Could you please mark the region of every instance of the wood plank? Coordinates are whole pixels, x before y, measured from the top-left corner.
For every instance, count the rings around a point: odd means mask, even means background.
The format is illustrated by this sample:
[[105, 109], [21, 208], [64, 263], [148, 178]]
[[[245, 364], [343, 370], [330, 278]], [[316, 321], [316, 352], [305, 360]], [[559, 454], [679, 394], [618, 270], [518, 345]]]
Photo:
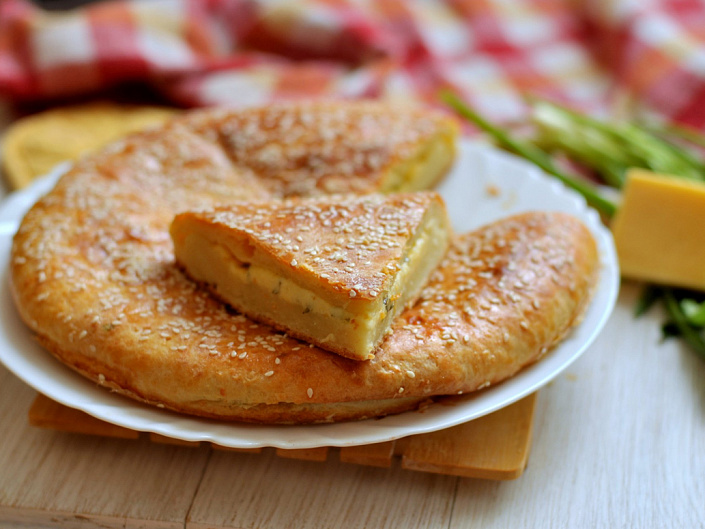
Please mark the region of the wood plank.
[[276, 454], [280, 457], [290, 459], [322, 462], [327, 460], [328, 454], [328, 447], [318, 447], [320, 448], [302, 449], [276, 449]]
[[240, 448], [228, 447], [211, 443], [212, 448], [215, 450], [234, 452], [243, 453], [251, 453], [256, 454], [262, 452], [262, 448]]
[[342, 462], [386, 468], [391, 467], [394, 454], [395, 441], [378, 443], [361, 446], [341, 447], [340, 451], [340, 459]]
[[536, 396], [535, 393], [509, 406], [491, 414], [458, 426], [437, 432], [411, 437], [402, 457], [402, 467], [408, 469], [477, 478], [499, 480], [516, 479], [522, 474], [527, 463], [531, 438]]
[[[473, 425], [465, 425], [439, 433], [425, 436], [412, 436], [392, 442], [355, 447], [345, 447], [338, 450], [341, 462], [389, 468], [395, 456], [401, 456], [404, 468], [429, 472], [436, 472], [489, 479], [512, 479], [520, 475], [526, 463], [531, 436], [529, 431], [521, 426], [531, 425], [532, 407], [516, 407], [512, 414], [503, 409]], [[140, 434], [95, 419], [82, 412], [68, 408], [39, 395], [30, 409], [30, 422], [34, 425], [53, 427], [61, 431], [98, 434], [105, 433], [128, 438], [135, 438]], [[277, 449], [276, 454], [282, 458], [324, 462], [328, 457], [328, 448], [322, 448], [293, 450]], [[197, 447], [202, 443], [182, 440], [151, 433], [148, 438], [156, 443], [187, 447]], [[504, 467], [497, 467], [497, 458], [508, 458], [507, 450], [512, 440], [516, 443], [517, 461], [505, 461]], [[262, 449], [228, 449], [222, 446], [214, 449], [259, 453]], [[488, 432], [498, 432], [496, 437], [501, 439], [500, 443]], [[452, 397], [445, 403], [452, 406]], [[488, 461], [494, 461], [488, 468]]]
[[26, 524], [30, 527], [65, 527], [75, 523], [83, 529], [97, 527], [183, 529], [187, 513], [197, 489], [210, 453], [204, 449], [182, 448], [152, 443], [146, 438], [131, 440], [66, 433], [33, 427], [28, 424], [27, 414], [37, 393], [0, 365], [0, 413], [2, 432], [0, 443], [0, 525], [5, 527], [5, 520]]
[[8, 509], [0, 506], [0, 522], [2, 529], [31, 529], [48, 527], [62, 529], [172, 529], [179, 526], [167, 521], [157, 520], [136, 520], [117, 517], [92, 514], [78, 514], [62, 511], [38, 511], [34, 509]]
[[137, 431], [111, 424], [93, 417], [82, 411], [62, 405], [40, 393], [35, 399], [28, 413], [29, 423], [33, 426], [52, 429], [59, 431], [128, 439], [136, 439], [141, 435]]
[[303, 529], [320, 529], [343, 528], [347, 529], [442, 528], [449, 525], [457, 481], [456, 477], [418, 472], [408, 472], [395, 465], [388, 469], [346, 464], [331, 456], [325, 464], [279, 458], [273, 450], [254, 455], [213, 452], [187, 520], [186, 529], [243, 528], [272, 529], [290, 528]]

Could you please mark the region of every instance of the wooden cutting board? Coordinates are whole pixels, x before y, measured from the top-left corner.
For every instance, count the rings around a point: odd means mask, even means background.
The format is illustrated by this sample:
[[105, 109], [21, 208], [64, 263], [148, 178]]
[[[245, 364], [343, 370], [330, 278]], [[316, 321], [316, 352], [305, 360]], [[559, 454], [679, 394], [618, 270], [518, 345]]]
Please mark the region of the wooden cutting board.
[[[411, 470], [494, 480], [510, 480], [520, 477], [527, 464], [530, 449], [536, 393], [498, 411], [467, 423], [436, 432], [411, 436], [399, 440], [369, 445], [338, 448], [323, 447], [310, 449], [275, 449], [278, 457], [324, 462], [335, 452], [341, 461], [355, 464], [390, 468], [395, 458], [400, 458], [402, 467]], [[157, 435], [134, 431], [99, 420], [81, 411], [64, 406], [38, 393], [29, 411], [30, 425], [66, 432], [126, 439], [137, 439], [141, 436], [148, 436], [155, 443], [176, 444], [186, 446], [201, 446], [199, 442], [189, 442]], [[211, 444], [212, 449], [257, 452], [270, 449], [234, 449]], [[450, 399], [445, 405], [454, 405]]]

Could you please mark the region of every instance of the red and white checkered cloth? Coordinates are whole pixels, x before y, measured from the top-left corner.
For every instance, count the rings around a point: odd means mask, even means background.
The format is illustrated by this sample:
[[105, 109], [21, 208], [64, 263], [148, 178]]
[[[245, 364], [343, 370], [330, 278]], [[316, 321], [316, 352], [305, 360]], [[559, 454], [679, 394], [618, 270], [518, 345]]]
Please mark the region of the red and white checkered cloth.
[[705, 127], [705, 3], [701, 0], [353, 0], [189, 0], [107, 1], [68, 11], [42, 11], [26, 0], [0, 0], [0, 98], [36, 99], [72, 96], [106, 88], [124, 81], [144, 80], [173, 102], [186, 106], [259, 104], [275, 100], [320, 97], [376, 97], [405, 98], [436, 102], [440, 87], [456, 89], [473, 106], [493, 120], [506, 122], [521, 118], [526, 109], [522, 99], [528, 94], [550, 98], [586, 110], [609, 111], [616, 94], [626, 94], [651, 112], [701, 128]]

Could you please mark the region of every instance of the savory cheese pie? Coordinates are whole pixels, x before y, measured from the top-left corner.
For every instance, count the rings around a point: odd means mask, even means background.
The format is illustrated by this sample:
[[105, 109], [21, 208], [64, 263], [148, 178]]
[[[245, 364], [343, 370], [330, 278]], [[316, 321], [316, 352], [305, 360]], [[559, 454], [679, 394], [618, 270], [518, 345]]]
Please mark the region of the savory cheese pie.
[[294, 195], [358, 192], [424, 186], [439, 179], [452, 160], [452, 147], [442, 148], [443, 156], [429, 154], [439, 137], [452, 138], [455, 128], [445, 115], [426, 110], [392, 108], [386, 103], [347, 103], [277, 105], [246, 110], [203, 110], [180, 117], [155, 130], [134, 135], [76, 163], [23, 218], [13, 242], [10, 267], [11, 289], [20, 315], [46, 349], [64, 363], [105, 388], [161, 408], [218, 419], [274, 423], [308, 423], [359, 419], [414, 409], [436, 396], [470, 392], [505, 379], [546, 354], [581, 318], [600, 268], [595, 243], [588, 229], [576, 219], [561, 213], [530, 213], [502, 220], [473, 232], [453, 236], [448, 251], [423, 288], [416, 303], [400, 313], [372, 359], [363, 362], [347, 359], [234, 312], [185, 275], [175, 261], [169, 227], [176, 214], [188, 210], [214, 208], [221, 204]]
[[368, 360], [400, 310], [411, 304], [446, 251], [449, 237], [449, 223], [442, 198], [432, 191], [403, 194], [337, 195], [323, 197], [243, 203], [178, 214], [170, 227], [176, 260], [193, 279], [208, 286], [214, 294], [242, 313], [280, 329], [293, 336], [352, 359]]

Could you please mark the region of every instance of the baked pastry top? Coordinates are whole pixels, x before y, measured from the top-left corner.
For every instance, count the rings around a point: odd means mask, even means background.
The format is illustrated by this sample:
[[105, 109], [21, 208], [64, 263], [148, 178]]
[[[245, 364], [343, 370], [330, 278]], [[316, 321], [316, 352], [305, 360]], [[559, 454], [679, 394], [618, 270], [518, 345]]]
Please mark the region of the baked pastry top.
[[178, 214], [170, 226], [176, 260], [193, 279], [209, 287], [215, 295], [246, 315], [285, 331], [290, 335], [347, 357], [359, 360], [368, 360], [400, 310], [412, 303], [447, 249], [450, 229], [444, 203], [438, 194], [430, 192], [400, 194], [334, 195], [320, 197], [243, 203]]
[[[586, 306], [598, 269], [596, 246], [588, 230], [577, 219], [558, 213], [532, 213], [508, 219], [475, 232], [454, 237], [450, 249], [422, 291], [418, 303], [401, 313], [373, 359], [363, 362], [347, 359], [234, 313], [183, 274], [176, 264], [168, 227], [177, 213], [226, 203], [305, 193], [378, 191], [389, 184], [389, 174], [415, 175], [417, 156], [451, 128], [446, 117], [430, 112], [390, 108], [382, 104], [341, 103], [279, 106], [241, 111], [207, 110], [176, 119], [159, 129], [137, 134], [77, 163], [25, 216], [14, 239], [11, 258], [11, 288], [20, 315], [45, 347], [64, 363], [103, 386], [136, 399], [171, 410], [214, 418], [275, 423], [325, 422], [377, 416], [415, 408], [433, 396], [469, 392], [505, 379], [539, 358], [575, 324]], [[436, 181], [451, 160], [432, 164]], [[329, 137], [337, 126], [346, 132]]]
[[272, 196], [307, 196], [326, 194], [417, 191], [432, 188], [447, 171], [454, 160], [459, 129], [456, 121], [443, 114], [420, 108], [393, 105], [388, 102], [357, 101], [353, 102], [325, 102], [275, 105], [236, 112], [225, 110], [192, 114], [183, 120], [192, 134], [219, 145], [226, 154], [234, 170], [241, 176], [254, 176], [259, 184]]

